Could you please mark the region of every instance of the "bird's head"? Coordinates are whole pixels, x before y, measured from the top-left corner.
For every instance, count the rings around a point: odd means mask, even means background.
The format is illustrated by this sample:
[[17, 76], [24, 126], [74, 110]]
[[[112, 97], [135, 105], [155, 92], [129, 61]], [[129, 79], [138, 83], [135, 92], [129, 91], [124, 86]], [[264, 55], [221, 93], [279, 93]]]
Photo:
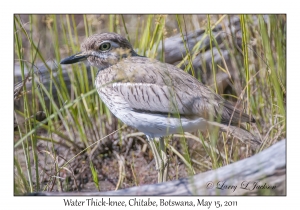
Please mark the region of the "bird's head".
[[115, 33], [103, 33], [97, 34], [91, 36], [84, 41], [81, 46], [81, 52], [61, 60], [60, 64], [71, 64], [82, 61], [88, 60], [91, 65], [96, 67], [101, 70], [106, 68], [117, 63], [120, 59], [132, 56], [137, 56], [136, 52], [133, 49], [129, 41], [120, 35]]

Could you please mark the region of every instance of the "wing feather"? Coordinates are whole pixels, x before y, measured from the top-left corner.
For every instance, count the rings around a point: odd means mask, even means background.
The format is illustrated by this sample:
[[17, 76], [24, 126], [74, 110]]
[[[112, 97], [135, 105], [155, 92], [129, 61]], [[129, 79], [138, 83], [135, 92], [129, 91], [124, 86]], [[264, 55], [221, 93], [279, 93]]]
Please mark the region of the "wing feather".
[[[219, 119], [221, 123], [226, 123], [230, 122], [234, 124], [242, 122], [252, 122], [255, 120], [249, 117], [248, 115], [236, 109], [227, 101], [213, 92], [189, 74], [174, 66], [157, 61], [149, 62], [140, 58], [134, 62], [134, 57], [133, 57], [117, 64], [122, 73], [116, 76], [116, 82], [112, 84], [114, 92], [121, 94], [132, 109], [144, 112], [156, 112], [168, 114], [179, 114], [187, 116], [198, 116], [207, 119]], [[121, 79], [120, 75], [124, 76]]]

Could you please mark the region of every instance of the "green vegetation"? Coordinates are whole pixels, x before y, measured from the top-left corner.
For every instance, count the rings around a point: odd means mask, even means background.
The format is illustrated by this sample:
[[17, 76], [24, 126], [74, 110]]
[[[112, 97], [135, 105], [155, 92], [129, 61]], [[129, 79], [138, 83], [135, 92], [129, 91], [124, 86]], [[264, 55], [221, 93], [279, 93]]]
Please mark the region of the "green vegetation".
[[[97, 94], [93, 83], [98, 70], [91, 67], [87, 69], [84, 63], [67, 66], [67, 76], [63, 72], [62, 66], [58, 64], [61, 59], [80, 51], [80, 43], [87, 37], [95, 33], [106, 32], [117, 32], [128, 38], [138, 54], [165, 61], [164, 48], [159, 46], [167, 38], [177, 34], [184, 36], [187, 32], [194, 31], [200, 27], [206, 30], [205, 36], [210, 37], [209, 50], [215, 46], [219, 55], [225, 61], [222, 49], [213, 32], [217, 24], [225, 27], [224, 22], [232, 20], [236, 16], [220, 15], [76, 15], [14, 15], [14, 40], [15, 64], [20, 70], [20, 78], [15, 78], [15, 87], [22, 87], [15, 93], [15, 120], [16, 124], [14, 136], [14, 190], [16, 195], [40, 191], [65, 191], [85, 189], [86, 183], [94, 183], [90, 190], [109, 190], [156, 182], [156, 174], [150, 151], [142, 134], [132, 128], [127, 127], [110, 113]], [[211, 51], [211, 70], [203, 60], [203, 72], [211, 71], [211, 83], [204, 81], [203, 76], [193, 68], [193, 59], [207, 49], [201, 49], [202, 39], [190, 50], [184, 38], [183, 43], [186, 52], [178, 66], [185, 66], [185, 70], [206, 83], [219, 94], [237, 104], [238, 108], [253, 116], [257, 123], [246, 128], [259, 137], [263, 142], [262, 150], [286, 137], [286, 15], [240, 15], [241, 34], [232, 34], [223, 28], [223, 34], [227, 35], [223, 43], [230, 57], [230, 63], [225, 63], [223, 67], [214, 63], [215, 54]], [[191, 134], [182, 133], [165, 138], [170, 161], [169, 179], [173, 180], [220, 167], [250, 156], [254, 154], [249, 146], [216, 131], [211, 133], [195, 132]], [[217, 72], [225, 72], [232, 83], [232, 91], [219, 91], [217, 77]], [[37, 114], [41, 110], [44, 116], [40, 121]], [[43, 64], [46, 70], [42, 73], [39, 68]], [[241, 40], [241, 48], [237, 46], [237, 40]], [[233, 81], [234, 73], [239, 79]], [[228, 69], [229, 64], [232, 69]]]

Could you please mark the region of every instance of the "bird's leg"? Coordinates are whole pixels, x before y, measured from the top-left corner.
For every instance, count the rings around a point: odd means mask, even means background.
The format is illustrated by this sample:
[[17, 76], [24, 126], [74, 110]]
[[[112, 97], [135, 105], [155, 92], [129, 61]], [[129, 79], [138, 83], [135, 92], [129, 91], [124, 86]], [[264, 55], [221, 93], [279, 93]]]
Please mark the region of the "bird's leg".
[[163, 182], [167, 181], [168, 171], [168, 164], [169, 166], [168, 158], [166, 153], [166, 149], [164, 139], [164, 137], [160, 137], [159, 140], [159, 146], [161, 154], [162, 166], [160, 169], [161, 170], [162, 178], [162, 182]]
[[163, 167], [163, 161], [158, 151], [157, 150], [154, 140], [156, 139], [152, 138], [151, 138], [147, 136], [148, 142], [153, 154], [156, 166], [156, 170], [158, 171], [158, 183], [163, 182], [163, 175], [162, 171]]
[[155, 162], [156, 170], [159, 170], [159, 164], [158, 162], [160, 161], [158, 161], [160, 158], [154, 142], [154, 139], [150, 139], [149, 137], [148, 142], [154, 157]]

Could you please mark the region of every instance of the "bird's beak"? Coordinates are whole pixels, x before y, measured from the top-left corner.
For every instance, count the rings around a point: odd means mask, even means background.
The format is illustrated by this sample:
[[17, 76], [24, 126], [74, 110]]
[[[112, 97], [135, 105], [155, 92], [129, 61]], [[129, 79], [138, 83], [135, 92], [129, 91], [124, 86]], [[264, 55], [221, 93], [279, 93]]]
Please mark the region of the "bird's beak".
[[60, 63], [61, 64], [71, 64], [79, 62], [87, 59], [87, 55], [83, 54], [85, 53], [80, 52], [76, 54], [61, 60]]

